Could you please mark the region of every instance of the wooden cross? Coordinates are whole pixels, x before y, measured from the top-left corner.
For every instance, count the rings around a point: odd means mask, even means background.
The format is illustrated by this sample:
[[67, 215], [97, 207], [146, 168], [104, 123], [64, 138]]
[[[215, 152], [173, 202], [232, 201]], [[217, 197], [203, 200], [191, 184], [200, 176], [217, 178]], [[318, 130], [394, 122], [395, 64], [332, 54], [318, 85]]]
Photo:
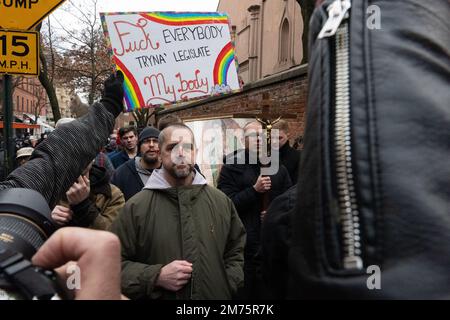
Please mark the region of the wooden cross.
[[253, 117], [262, 124], [262, 127], [265, 132], [268, 157], [272, 156], [271, 155], [271, 132], [273, 128], [273, 125], [280, 121], [282, 119], [295, 119], [298, 117], [294, 114], [281, 113], [281, 115], [278, 113], [271, 113], [270, 110], [273, 105], [274, 105], [273, 101], [270, 97], [268, 92], [263, 92], [263, 99], [260, 104], [261, 104], [261, 113], [257, 114], [243, 113], [233, 114], [233, 118], [244, 118]]
[[[274, 124], [278, 122], [282, 119], [295, 119], [298, 117], [294, 114], [289, 114], [285, 113], [279, 114], [271, 113], [270, 110], [274, 104], [272, 99], [270, 99], [269, 93], [265, 92], [263, 95], [263, 99], [261, 102], [261, 113], [259, 114], [243, 113], [233, 114], [233, 118], [246, 118], [253, 117], [262, 124], [262, 127], [265, 131], [267, 150], [267, 154], [269, 158], [271, 155], [271, 133]], [[267, 210], [270, 203], [269, 194], [267, 192], [263, 194], [262, 201], [262, 209], [264, 213]], [[266, 164], [261, 166], [270, 166], [270, 163]]]

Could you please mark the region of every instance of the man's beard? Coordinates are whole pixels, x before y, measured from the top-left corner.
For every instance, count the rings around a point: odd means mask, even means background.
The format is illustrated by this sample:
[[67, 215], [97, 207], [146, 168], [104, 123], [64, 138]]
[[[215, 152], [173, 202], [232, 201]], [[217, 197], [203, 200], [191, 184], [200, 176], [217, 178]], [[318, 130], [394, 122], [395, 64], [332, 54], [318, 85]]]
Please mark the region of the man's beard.
[[153, 155], [152, 155], [145, 153], [142, 158], [145, 163], [149, 165], [153, 165], [153, 164], [157, 163], [159, 158], [157, 154]]
[[177, 168], [176, 165], [174, 165], [168, 170], [170, 175], [171, 175], [175, 178], [179, 179], [188, 177], [195, 169], [194, 170], [194, 165], [190, 164], [186, 164], [185, 168], [181, 169]]

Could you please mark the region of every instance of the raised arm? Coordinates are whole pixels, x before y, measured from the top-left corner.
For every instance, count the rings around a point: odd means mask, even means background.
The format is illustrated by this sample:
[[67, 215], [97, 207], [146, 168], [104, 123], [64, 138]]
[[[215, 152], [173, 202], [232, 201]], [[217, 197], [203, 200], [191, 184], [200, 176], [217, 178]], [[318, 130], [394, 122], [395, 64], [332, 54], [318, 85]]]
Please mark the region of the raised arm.
[[95, 156], [103, 145], [106, 144], [107, 138], [113, 128], [115, 119], [122, 111], [123, 91], [123, 76], [119, 71], [117, 76], [113, 75], [106, 81], [103, 99], [89, 108], [89, 113], [76, 121], [63, 125], [50, 134], [48, 138], [35, 149], [29, 162], [13, 171], [6, 180], [0, 183], [0, 189], [15, 188], [27, 188], [36, 190], [44, 196], [50, 207], [54, 206], [63, 194], [73, 183], [87, 165]]

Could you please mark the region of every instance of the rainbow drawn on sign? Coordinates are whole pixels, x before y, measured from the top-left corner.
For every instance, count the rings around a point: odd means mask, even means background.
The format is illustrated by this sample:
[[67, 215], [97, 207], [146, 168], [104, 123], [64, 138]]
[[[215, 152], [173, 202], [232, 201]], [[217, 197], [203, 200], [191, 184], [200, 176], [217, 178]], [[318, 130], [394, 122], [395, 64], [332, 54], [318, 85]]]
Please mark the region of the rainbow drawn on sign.
[[204, 24], [228, 24], [228, 19], [227, 15], [218, 13], [212, 13], [190, 12], [183, 13], [175, 12], [157, 12], [153, 13], [143, 13], [140, 15], [151, 21], [166, 25], [177, 26], [191, 25]]
[[230, 41], [221, 51], [218, 56], [215, 63], [213, 72], [214, 80], [214, 85], [221, 85], [223, 84], [227, 85], [227, 76], [229, 68], [235, 57], [233, 47]]
[[126, 103], [127, 109], [129, 111], [136, 109], [140, 109], [145, 106], [142, 94], [136, 81], [132, 74], [129, 71], [120, 60], [120, 59], [115, 56], [114, 55], [114, 59], [117, 66], [117, 70], [121, 70], [124, 75], [124, 95]]

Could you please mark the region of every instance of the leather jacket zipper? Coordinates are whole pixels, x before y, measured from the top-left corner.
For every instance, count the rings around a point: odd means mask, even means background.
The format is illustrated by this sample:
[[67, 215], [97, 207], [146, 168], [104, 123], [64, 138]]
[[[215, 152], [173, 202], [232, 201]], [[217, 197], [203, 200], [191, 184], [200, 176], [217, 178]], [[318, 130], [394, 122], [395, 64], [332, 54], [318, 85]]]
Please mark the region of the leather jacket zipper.
[[333, 138], [336, 172], [336, 183], [339, 208], [339, 214], [341, 237], [341, 244], [343, 252], [342, 259], [342, 265], [345, 270], [360, 270], [364, 267], [362, 258], [359, 213], [355, 190], [355, 184], [352, 167], [352, 148], [351, 123], [350, 88], [349, 25], [348, 18], [349, 14], [348, 12], [351, 6], [350, 0], [335, 0], [327, 9], [330, 16], [318, 36], [319, 39], [334, 36], [335, 48], [335, 83], [334, 87], [335, 95], [334, 130], [334, 140]]

